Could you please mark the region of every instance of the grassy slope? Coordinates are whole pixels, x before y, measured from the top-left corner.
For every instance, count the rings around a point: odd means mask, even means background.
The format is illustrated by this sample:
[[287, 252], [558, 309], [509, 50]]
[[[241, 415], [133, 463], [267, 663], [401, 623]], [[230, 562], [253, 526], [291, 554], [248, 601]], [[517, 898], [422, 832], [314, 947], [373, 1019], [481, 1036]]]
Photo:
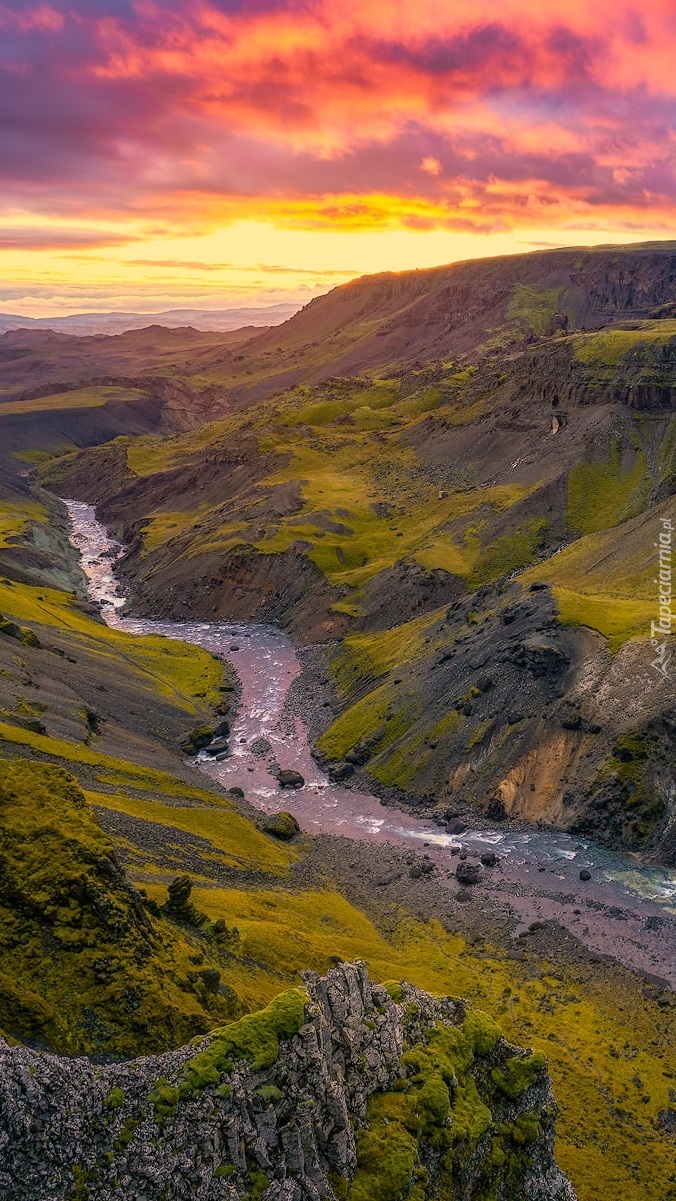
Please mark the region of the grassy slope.
[[148, 394], [139, 388], [104, 385], [85, 387], [65, 392], [57, 392], [46, 396], [13, 402], [8, 401], [0, 405], [0, 417], [13, 416], [29, 413], [85, 409], [101, 407], [113, 401], [136, 402]]
[[102, 832], [73, 777], [58, 768], [18, 760], [0, 761], [0, 811], [2, 882], [0, 886], [0, 941], [3, 945], [0, 978], [0, 1025], [6, 1034], [70, 1053], [134, 1054], [141, 1046], [148, 1052], [179, 1044], [236, 1011], [236, 998], [207, 990], [195, 966], [217, 968], [220, 958], [215, 941], [212, 946], [145, 909], [141, 896], [126, 883], [110, 839]]

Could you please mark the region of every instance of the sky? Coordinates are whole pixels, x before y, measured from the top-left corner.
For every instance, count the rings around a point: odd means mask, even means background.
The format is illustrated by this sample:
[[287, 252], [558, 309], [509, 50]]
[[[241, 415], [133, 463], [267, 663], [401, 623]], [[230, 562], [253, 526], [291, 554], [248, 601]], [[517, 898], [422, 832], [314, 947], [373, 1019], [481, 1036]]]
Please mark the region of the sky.
[[632, 242], [676, 237], [676, 0], [565, 0], [290, 0], [82, 0], [46, 4], [0, 1], [0, 311], [36, 316], [95, 310], [207, 308], [306, 300], [356, 275], [564, 245]]

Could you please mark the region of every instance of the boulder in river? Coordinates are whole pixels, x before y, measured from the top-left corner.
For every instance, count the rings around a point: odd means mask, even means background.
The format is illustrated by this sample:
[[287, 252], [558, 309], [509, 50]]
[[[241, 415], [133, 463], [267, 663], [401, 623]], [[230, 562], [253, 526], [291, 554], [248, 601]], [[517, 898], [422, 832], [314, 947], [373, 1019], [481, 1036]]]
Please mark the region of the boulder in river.
[[297, 821], [293, 815], [287, 811], [282, 811], [277, 814], [272, 815], [265, 820], [263, 827], [264, 832], [284, 841], [289, 841], [300, 832], [300, 827]]
[[226, 754], [229, 750], [229, 744], [226, 737], [216, 737], [205, 749], [205, 753], [210, 756], [217, 756], [222, 754]]
[[579, 875], [580, 881], [587, 882], [591, 880], [591, 873], [588, 869], [584, 868], [580, 870]]
[[298, 771], [291, 769], [280, 769], [277, 777], [278, 781], [282, 788], [302, 788], [305, 783], [305, 779]]
[[272, 749], [271, 744], [268, 739], [262, 736], [259, 736], [251, 741], [249, 745], [249, 749], [252, 754], [259, 756], [267, 755]]
[[487, 851], [481, 854], [480, 859], [481, 864], [487, 867], [492, 867], [496, 865], [498, 861], [498, 857], [494, 851]]

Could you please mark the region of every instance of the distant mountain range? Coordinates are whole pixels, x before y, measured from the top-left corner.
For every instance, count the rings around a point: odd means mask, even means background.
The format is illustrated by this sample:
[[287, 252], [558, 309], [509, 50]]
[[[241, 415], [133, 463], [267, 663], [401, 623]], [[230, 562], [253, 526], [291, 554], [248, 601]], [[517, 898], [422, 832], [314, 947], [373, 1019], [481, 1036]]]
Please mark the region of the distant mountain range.
[[264, 307], [242, 307], [217, 310], [191, 309], [174, 309], [156, 313], [116, 312], [101, 313], [97, 312], [81, 313], [60, 317], [33, 318], [21, 315], [0, 312], [0, 334], [21, 328], [46, 329], [78, 336], [102, 334], [113, 335], [153, 325], [160, 325], [166, 328], [177, 328], [191, 326], [201, 331], [222, 332], [253, 325], [266, 327], [281, 324], [301, 308], [299, 304], [286, 302]]

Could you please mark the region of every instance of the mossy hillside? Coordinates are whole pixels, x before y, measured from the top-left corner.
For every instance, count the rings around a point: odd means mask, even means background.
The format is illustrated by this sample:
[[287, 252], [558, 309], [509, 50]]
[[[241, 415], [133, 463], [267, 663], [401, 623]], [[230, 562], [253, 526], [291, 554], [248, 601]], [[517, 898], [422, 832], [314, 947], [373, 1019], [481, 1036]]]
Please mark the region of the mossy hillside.
[[426, 614], [382, 633], [348, 635], [327, 664], [344, 707], [318, 739], [317, 748], [331, 760], [341, 759], [356, 748], [362, 752], [368, 776], [382, 785], [434, 792], [446, 785], [451, 765], [467, 758], [467, 751], [486, 740], [494, 724], [474, 702], [483, 694], [476, 682], [480, 677], [489, 690], [484, 673], [476, 671], [466, 693], [456, 684], [451, 690], [437, 682], [436, 670], [470, 634], [470, 623], [495, 619], [495, 612], [503, 603], [498, 590], [493, 606], [486, 600], [479, 618], [467, 607], [466, 620], [450, 627], [446, 610]]
[[126, 787], [133, 791], [156, 792], [164, 796], [184, 796], [189, 799], [211, 797], [205, 790], [191, 788], [188, 784], [167, 772], [113, 757], [94, 750], [84, 742], [76, 743], [51, 737], [3, 720], [0, 724], [0, 753], [5, 757], [14, 757], [18, 751], [30, 757], [56, 761], [57, 765], [67, 765], [69, 769], [83, 778], [92, 778], [116, 788]]
[[[257, 444], [259, 461], [274, 458], [280, 463], [245, 484], [237, 496], [193, 505], [151, 505], [139, 523], [143, 539], [142, 555], [153, 555], [152, 572], [161, 568], [167, 554], [197, 559], [246, 545], [270, 554], [284, 552], [298, 542], [332, 584], [354, 590], [408, 554], [429, 568], [440, 567], [470, 576], [480, 554], [488, 564], [483, 544], [491, 544], [491, 513], [496, 518], [525, 496], [530, 488], [517, 484], [474, 489], [450, 486], [442, 495], [426, 480], [410, 442], [413, 431], [432, 409], [448, 424], [470, 420], [476, 403], [465, 404], [465, 391], [473, 389], [474, 372], [437, 364], [394, 380], [330, 380], [311, 389], [296, 389], [249, 408], [245, 422], [235, 415], [191, 433], [166, 439], [124, 440], [127, 470], [148, 480], [167, 472], [184, 472], [193, 479], [197, 463], [204, 455], [227, 462], [238, 439], [246, 438], [249, 451]], [[302, 512], [272, 519], [265, 506], [269, 491], [300, 483], [303, 505]], [[461, 528], [466, 517], [481, 507], [486, 533], [468, 550]], [[60, 469], [68, 479], [69, 460], [40, 476], [58, 489]], [[497, 571], [507, 548], [501, 544], [495, 549]], [[181, 494], [180, 477], [175, 477], [175, 489]], [[83, 464], [92, 451], [76, 457]]]
[[638, 366], [650, 371], [653, 357], [650, 352], [671, 346], [676, 338], [676, 321], [667, 319], [656, 321], [632, 322], [632, 328], [612, 327], [588, 333], [576, 333], [571, 338], [576, 359], [590, 370], [607, 380], [612, 378], [624, 361], [638, 360]]
[[[290, 464], [265, 482], [276, 485], [302, 479], [303, 511], [296, 517], [280, 522], [273, 531], [254, 545], [266, 554], [285, 551], [299, 538], [309, 544], [308, 555], [331, 583], [356, 589], [406, 556], [421, 560], [428, 569], [447, 564], [447, 544], [454, 545], [452, 524], [486, 505], [498, 514], [522, 499], [528, 489], [515, 485], [483, 489], [450, 491], [441, 497], [429, 487], [415, 482], [415, 458], [412, 451], [399, 440], [390, 439], [386, 450], [348, 435], [337, 437], [334, 432], [320, 445], [277, 442], [278, 449], [293, 454]], [[337, 526], [335, 530], [325, 528], [326, 516]], [[460, 545], [457, 551], [460, 568], [465, 564]], [[396, 510], [389, 504], [392, 496], [397, 498]]]
[[517, 284], [514, 288], [513, 294], [507, 309], [507, 317], [515, 321], [520, 321], [540, 336], [545, 335], [549, 330], [552, 319], [559, 308], [562, 289], [558, 288], [545, 289], [540, 287]]
[[36, 522], [44, 522], [47, 518], [45, 507], [37, 502], [23, 499], [14, 501], [7, 499], [0, 501], [0, 549], [7, 548], [21, 541]]
[[20, 760], [0, 763], [0, 936], [3, 951], [0, 978], [0, 1026], [5, 1034], [67, 1053], [128, 1055], [177, 1045], [231, 1013], [237, 998], [209, 990], [200, 972], [218, 962], [199, 942], [147, 910], [140, 895], [127, 884], [110, 840], [104, 835], [74, 778], [61, 769]]
[[[602, 982], [529, 981], [521, 977], [525, 968], [490, 951], [490, 973], [485, 960], [437, 925], [400, 920], [387, 939], [377, 932], [365, 916], [334, 894], [251, 893], [204, 886], [193, 890], [194, 904], [214, 922], [221, 918], [240, 929], [241, 941], [221, 967], [223, 982], [239, 992], [243, 1003], [252, 1010], [260, 1007], [261, 999], [274, 997], [286, 980], [293, 985], [298, 969], [313, 966], [322, 971], [336, 954], [348, 959], [362, 953], [381, 980], [398, 974], [434, 991], [466, 995], [496, 1016], [509, 1036], [521, 1041], [538, 1041], [557, 1058], [557, 1095], [565, 1101], [559, 1157], [566, 1148], [581, 1198], [609, 1198], [612, 1192], [599, 1188], [580, 1189], [580, 1180], [595, 1184], [606, 1179], [600, 1170], [599, 1132], [589, 1128], [588, 1115], [601, 1107], [606, 1154], [613, 1158], [612, 1187], [631, 1179], [629, 1166], [640, 1153], [644, 1180], [661, 1188], [659, 1138], [651, 1123], [654, 1112], [665, 1104], [666, 1084], [652, 1089], [647, 1107], [630, 1081], [636, 1071], [657, 1086], [667, 1032], [653, 1022], [637, 991], [618, 994], [617, 981], [606, 996]], [[627, 1123], [635, 1118], [640, 1121], [638, 1152], [627, 1141]], [[611, 1041], [620, 1048], [627, 1042], [632, 1053], [622, 1052], [619, 1059], [609, 1059], [606, 1048]], [[163, 902], [167, 885], [147, 885], [149, 895]], [[626, 1197], [643, 1201], [640, 1189], [630, 1187]], [[618, 1106], [632, 1117], [617, 1116]]]
[[357, 694], [362, 687], [377, 681], [393, 669], [419, 657], [423, 650], [427, 633], [439, 619], [442, 611], [434, 611], [392, 629], [376, 633], [347, 635], [341, 642], [329, 665], [331, 673], [340, 695], [347, 698]]
[[552, 584], [561, 622], [565, 624], [582, 625], [597, 630], [608, 639], [610, 650], [614, 652], [629, 638], [647, 636], [655, 616], [656, 533], [661, 517], [671, 516], [672, 502], [667, 501], [616, 528], [596, 532], [578, 539], [550, 559], [525, 571], [520, 578], [526, 586], [539, 581]]
[[188, 1061], [178, 1082], [178, 1101], [191, 1096], [210, 1085], [217, 1085], [222, 1074], [231, 1070], [237, 1060], [247, 1061], [257, 1071], [271, 1067], [278, 1057], [280, 1041], [291, 1037], [299, 1031], [304, 1021], [307, 994], [303, 989], [297, 988], [279, 994], [261, 1011], [247, 1015], [224, 1027], [212, 1031], [209, 1045]]
[[201, 803], [196, 803], [194, 798], [186, 797], [183, 806], [173, 801], [170, 805], [158, 798], [144, 799], [124, 794], [87, 790], [86, 796], [92, 805], [124, 814], [161, 827], [165, 839], [170, 843], [172, 831], [184, 831], [208, 842], [209, 848], [203, 848], [203, 856], [218, 865], [241, 870], [265, 871], [282, 876], [299, 856], [300, 852], [262, 834], [252, 822], [237, 812], [233, 804], [213, 794], [201, 792], [200, 797]]
[[553, 591], [562, 624], [589, 628], [602, 634], [608, 641], [609, 651], [616, 652], [628, 640], [645, 636], [650, 632], [650, 622], [654, 619], [655, 605], [647, 602], [617, 598], [596, 597], [571, 589], [555, 586]]
[[[656, 1126], [656, 1113], [668, 1104], [674, 1012], [643, 1001], [642, 983], [616, 967], [611, 971], [551, 963], [532, 950], [520, 963], [486, 942], [470, 946], [461, 935], [450, 933], [437, 923], [416, 921], [394, 908], [388, 915], [386, 933], [340, 895], [330, 892], [285, 892], [225, 890], [205, 885], [193, 888], [194, 903], [214, 921], [221, 917], [241, 932], [235, 954], [222, 969], [223, 980], [236, 990], [246, 1007], [254, 1009], [297, 981], [297, 972], [309, 968], [324, 973], [337, 956], [343, 960], [366, 959], [372, 978], [386, 983], [395, 1000], [402, 999], [396, 980], [407, 980], [438, 995], [460, 995], [491, 1017], [510, 1041], [546, 1053], [560, 1110], [557, 1125], [557, 1159], [571, 1179], [581, 1201], [612, 1201], [620, 1194], [630, 1201], [645, 1201], [646, 1196], [669, 1196], [669, 1137]], [[514, 1068], [502, 1064], [500, 1080], [490, 1083], [506, 1098]], [[513, 1137], [528, 1139], [527, 1128], [509, 1132], [507, 1154]], [[150, 895], [162, 899], [163, 885], [146, 885]]]
[[[528, 567], [544, 557], [562, 515], [537, 500], [538, 481], [504, 483], [479, 486], [471, 462], [438, 480], [416, 453], [416, 444], [428, 445], [430, 432], [422, 429], [432, 411], [440, 433], [465, 419], [479, 397], [498, 408], [508, 375], [495, 370], [459, 371], [456, 364], [434, 364], [385, 379], [326, 380], [320, 385], [292, 389], [210, 426], [175, 438], [126, 441], [127, 468], [148, 481], [146, 511], [138, 516], [139, 494], [134, 492], [134, 518], [142, 535], [138, 566], [150, 589], [181, 560], [204, 561], [204, 571], [213, 576], [213, 557], [242, 549], [276, 555], [300, 548], [337, 592], [333, 609], [358, 622], [369, 612], [364, 586], [397, 563], [410, 558], [428, 570], [440, 569], [461, 577], [470, 588]], [[625, 447], [620, 458], [575, 466], [569, 480], [569, 522], [583, 532], [592, 523], [601, 528], [639, 511], [668, 468], [658, 469], [652, 444], [638, 432], [639, 420], [632, 417], [626, 431], [635, 459], [629, 466]], [[192, 499], [195, 471], [203, 471], [205, 461], [237, 464], [237, 447], [253, 468], [235, 489], [211, 480], [206, 498], [196, 505]], [[270, 497], [298, 489], [302, 509], [279, 513]], [[152, 480], [171, 470], [174, 500], [156, 503], [169, 493]]]
[[475, 588], [496, 579], [512, 574], [537, 560], [545, 545], [545, 536], [549, 526], [548, 520], [543, 517], [531, 519], [515, 529], [513, 533], [501, 537], [483, 546], [474, 541], [474, 564], [468, 579], [471, 586]]
[[0, 416], [15, 416], [27, 413], [44, 413], [54, 411], [86, 409], [101, 407], [111, 402], [137, 402], [150, 395], [144, 389], [111, 385], [93, 385], [27, 400], [4, 402], [0, 408]]
[[574, 530], [584, 534], [589, 534], [615, 526], [641, 512], [648, 502], [651, 483], [643, 450], [637, 450], [633, 466], [624, 468], [621, 463], [620, 447], [616, 444], [612, 449], [610, 459], [593, 463], [583, 461], [576, 465], [569, 474], [567, 509], [569, 523]]
[[608, 757], [602, 765], [591, 788], [591, 821], [581, 821], [577, 827], [581, 833], [585, 825], [594, 829], [601, 816], [609, 823], [615, 841], [634, 850], [647, 846], [663, 824], [666, 814], [665, 788], [657, 786], [657, 778], [661, 775], [667, 776], [672, 747], [669, 733], [649, 727], [626, 732], [617, 738]]
[[0, 612], [22, 623], [30, 624], [42, 642], [57, 638], [66, 639], [71, 653], [86, 652], [99, 659], [102, 675], [131, 676], [134, 690], [140, 697], [145, 692], [165, 699], [190, 715], [198, 714], [216, 706], [222, 699], [219, 688], [225, 677], [223, 663], [201, 648], [156, 635], [138, 636], [112, 629], [83, 612], [76, 604], [72, 595], [52, 588], [31, 586], [4, 580], [0, 585]]
[[[231, 801], [202, 789], [193, 787], [169, 773], [106, 756], [81, 743], [75, 744], [52, 738], [0, 720], [0, 761], [27, 753], [68, 769], [90, 793], [92, 803], [165, 827], [184, 830], [209, 841], [211, 849], [207, 852], [225, 866], [277, 873], [285, 871], [297, 852], [260, 833], [251, 821], [239, 814]], [[101, 784], [112, 791], [101, 791]], [[100, 787], [91, 789], [92, 781]], [[150, 793], [153, 799], [143, 798]]]

